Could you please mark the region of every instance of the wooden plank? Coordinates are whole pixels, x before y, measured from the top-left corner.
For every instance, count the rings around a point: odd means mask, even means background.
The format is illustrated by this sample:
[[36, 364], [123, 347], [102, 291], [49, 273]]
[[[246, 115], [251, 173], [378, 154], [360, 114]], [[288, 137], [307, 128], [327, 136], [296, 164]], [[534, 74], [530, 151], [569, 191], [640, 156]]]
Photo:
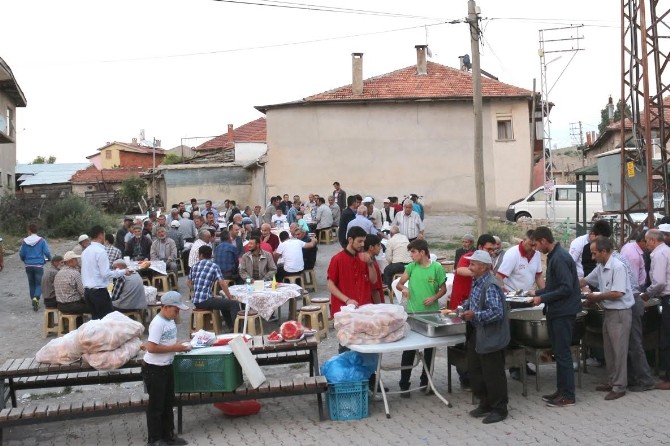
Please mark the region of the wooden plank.
[[59, 404], [50, 404], [47, 410], [47, 412], [46, 414], [48, 417], [51, 416], [58, 414]]
[[83, 403], [83, 412], [89, 412], [94, 411], [95, 407], [95, 401], [93, 400], [89, 400]]
[[7, 417], [7, 421], [15, 420], [20, 418], [22, 413], [25, 409], [21, 407], [18, 408], [12, 408], [9, 413]]
[[38, 418], [45, 417], [48, 409], [48, 405], [46, 404], [39, 404], [36, 408], [34, 415], [34, 418]]
[[58, 409], [58, 414], [61, 415], [65, 414], [69, 414], [71, 413], [72, 403], [60, 403]]
[[300, 389], [308, 388], [307, 383], [308, 379], [307, 381], [305, 378], [294, 378], [293, 381], [293, 388], [297, 390]]
[[271, 392], [280, 391], [281, 389], [280, 381], [278, 380], [268, 380], [269, 387]]
[[256, 393], [268, 393], [270, 390], [269, 383], [267, 380], [263, 383], [256, 389], [255, 390]]
[[119, 401], [110, 401], [106, 402], [100, 401], [96, 401], [96, 409], [97, 411], [99, 407], [102, 410], [114, 409], [118, 409], [119, 405]]
[[131, 397], [127, 396], [119, 399], [118, 403], [118, 407], [121, 408], [130, 407], [131, 403], [130, 398]]
[[143, 404], [142, 397], [140, 396], [134, 395], [130, 397], [130, 405], [133, 406], [140, 406]]
[[83, 411], [83, 404], [82, 402], [78, 402], [76, 403], [72, 403], [70, 409], [70, 413], [75, 414], [75, 413], [79, 413]]
[[12, 408], [5, 408], [1, 410], [0, 411], [0, 421], [2, 421], [6, 420]]
[[24, 358], [19, 366], [16, 370], [22, 373], [32, 368], [34, 362], [34, 358]]
[[27, 406], [29, 407], [25, 407], [23, 412], [21, 416], [21, 418], [33, 418], [36, 408], [36, 406]]
[[284, 391], [292, 391], [293, 389], [293, 383], [292, 379], [282, 379], [280, 380], [281, 390]]
[[16, 359], [9, 359], [5, 361], [1, 367], [0, 365], [0, 376], [3, 376], [4, 372], [5, 372], [10, 369], [11, 366], [15, 360]]

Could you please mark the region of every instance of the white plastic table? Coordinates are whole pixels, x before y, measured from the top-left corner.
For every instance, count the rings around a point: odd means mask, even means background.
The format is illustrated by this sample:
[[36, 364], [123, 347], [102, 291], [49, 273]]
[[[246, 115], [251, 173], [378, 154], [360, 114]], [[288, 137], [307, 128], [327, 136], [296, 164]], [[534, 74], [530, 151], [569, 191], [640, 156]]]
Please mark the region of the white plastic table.
[[[432, 370], [427, 364], [423, 355], [423, 349], [441, 347], [447, 347], [462, 343], [466, 340], [464, 335], [458, 335], [438, 337], [428, 337], [414, 331], [410, 331], [406, 337], [398, 341], [384, 344], [358, 345], [348, 345], [348, 349], [361, 353], [373, 353], [378, 354], [378, 359], [376, 377], [373, 393], [373, 399], [376, 394], [378, 386], [380, 388], [387, 418], [390, 418], [390, 412], [387, 397], [387, 393], [384, 389], [381, 371], [386, 370], [397, 370], [402, 368], [398, 366], [386, 367], [382, 367], [382, 357], [384, 353], [400, 352], [408, 350], [415, 350], [418, 358], [427, 374], [429, 385], [432, 390], [448, 407], [452, 407], [451, 403], [442, 396], [437, 390], [432, 379]], [[435, 364], [435, 353], [431, 364]]]

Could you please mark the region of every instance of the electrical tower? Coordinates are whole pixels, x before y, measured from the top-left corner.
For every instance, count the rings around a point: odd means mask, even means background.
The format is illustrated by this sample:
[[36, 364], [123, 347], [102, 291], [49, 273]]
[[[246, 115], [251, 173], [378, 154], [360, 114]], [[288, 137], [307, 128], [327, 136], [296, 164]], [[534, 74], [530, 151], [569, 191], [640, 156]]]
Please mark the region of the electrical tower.
[[[540, 57], [541, 73], [542, 116], [543, 124], [543, 151], [544, 173], [545, 203], [546, 218], [552, 221], [555, 220], [554, 200], [553, 199], [555, 181], [553, 173], [553, 166], [551, 148], [551, 132], [549, 115], [550, 109], [549, 94], [578, 52], [583, 50], [580, 46], [580, 41], [584, 38], [580, 34], [582, 25], [539, 30], [539, 49], [538, 53]], [[547, 78], [547, 65], [561, 58], [561, 55], [549, 61], [546, 60], [547, 55], [553, 53], [572, 53], [571, 58], [550, 87]], [[572, 45], [568, 50], [568, 44]]]
[[[667, 44], [670, 39], [670, 0], [621, 0], [621, 96], [622, 100], [621, 145], [621, 198], [620, 217], [622, 222], [631, 224], [630, 212], [643, 211], [647, 213], [647, 223], [651, 228], [655, 223], [654, 212], [661, 211], [668, 215], [668, 184], [667, 171], [668, 159], [666, 148], [670, 134], [667, 129], [670, 103], [666, 104], [663, 97], [669, 93], [667, 66], [670, 61]], [[646, 175], [646, 192], [636, 191], [631, 184], [632, 180], [637, 175]], [[626, 229], [622, 223], [620, 240], [623, 244]], [[659, 193], [664, 199], [654, 200], [654, 193]], [[629, 151], [625, 149], [627, 144], [635, 147]], [[630, 127], [631, 135], [627, 135], [626, 127]], [[626, 113], [626, 106], [630, 107], [631, 114]], [[655, 151], [659, 152], [656, 161], [654, 155]]]

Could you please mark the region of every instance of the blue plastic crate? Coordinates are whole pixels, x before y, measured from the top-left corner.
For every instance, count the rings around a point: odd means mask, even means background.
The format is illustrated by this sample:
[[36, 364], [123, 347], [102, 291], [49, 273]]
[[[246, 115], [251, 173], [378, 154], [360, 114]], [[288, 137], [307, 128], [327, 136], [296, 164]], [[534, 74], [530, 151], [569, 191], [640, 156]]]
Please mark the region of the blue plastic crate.
[[330, 419], [336, 421], [340, 421], [367, 418], [368, 414], [368, 380], [359, 382], [337, 383], [328, 385], [328, 392], [327, 397]]

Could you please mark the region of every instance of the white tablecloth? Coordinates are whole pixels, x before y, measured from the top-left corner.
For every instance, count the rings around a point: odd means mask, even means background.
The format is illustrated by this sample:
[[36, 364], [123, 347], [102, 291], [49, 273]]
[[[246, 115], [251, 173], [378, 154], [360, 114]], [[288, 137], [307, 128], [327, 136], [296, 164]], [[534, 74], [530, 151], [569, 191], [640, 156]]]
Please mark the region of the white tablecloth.
[[[151, 260], [151, 266], [147, 269], [150, 269], [158, 273], [163, 275], [167, 275], [166, 267], [166, 263], [161, 260]], [[141, 268], [139, 268], [139, 264], [143, 262], [131, 261], [127, 268], [137, 271], [141, 271]]]
[[278, 283], [275, 291], [269, 286], [272, 282], [265, 282], [265, 288], [261, 291], [254, 291], [250, 293], [247, 290], [246, 285], [235, 285], [229, 287], [231, 295], [235, 300], [242, 302], [247, 305], [252, 309], [258, 312], [260, 316], [267, 320], [271, 317], [275, 310], [290, 299], [300, 296], [304, 291], [300, 286], [293, 284], [288, 284]]

